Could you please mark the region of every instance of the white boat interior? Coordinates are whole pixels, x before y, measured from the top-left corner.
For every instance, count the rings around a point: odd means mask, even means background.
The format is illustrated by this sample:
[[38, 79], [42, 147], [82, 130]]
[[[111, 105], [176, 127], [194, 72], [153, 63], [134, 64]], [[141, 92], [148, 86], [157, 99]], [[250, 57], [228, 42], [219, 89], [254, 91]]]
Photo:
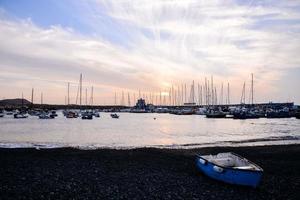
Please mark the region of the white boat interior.
[[214, 155], [210, 155], [200, 156], [203, 158], [212, 163], [222, 167], [229, 167], [235, 169], [241, 169], [257, 171], [262, 171], [262, 169], [258, 166], [244, 158], [230, 152], [226, 152], [228, 153], [221, 153]]

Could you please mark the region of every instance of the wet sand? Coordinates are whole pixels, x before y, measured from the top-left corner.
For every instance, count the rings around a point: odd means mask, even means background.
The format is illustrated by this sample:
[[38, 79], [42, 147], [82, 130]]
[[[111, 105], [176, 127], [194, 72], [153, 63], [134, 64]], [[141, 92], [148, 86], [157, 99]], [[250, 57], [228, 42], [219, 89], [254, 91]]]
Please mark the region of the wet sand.
[[[100, 149], [96, 150], [81, 150], [68, 148], [58, 149], [45, 149], [41, 150], [31, 149], [0, 149], [0, 199], [221, 199], [294, 199], [300, 199], [300, 145], [282, 146], [242, 147], [218, 147], [182, 150], [184, 149], [162, 149], [146, 148], [127, 150]], [[261, 183], [257, 189], [227, 184], [210, 179], [198, 171], [195, 166], [195, 153], [205, 154], [232, 151], [245, 157], [261, 166], [264, 170], [264, 175]]]

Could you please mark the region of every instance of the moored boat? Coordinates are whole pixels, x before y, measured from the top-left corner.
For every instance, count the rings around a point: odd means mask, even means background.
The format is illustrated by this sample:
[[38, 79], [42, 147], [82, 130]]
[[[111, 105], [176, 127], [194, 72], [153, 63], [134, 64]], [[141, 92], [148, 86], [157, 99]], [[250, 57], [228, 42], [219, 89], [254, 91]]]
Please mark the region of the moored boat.
[[39, 119], [52, 119], [55, 117], [52, 117], [46, 113], [42, 113], [39, 115]]
[[51, 111], [50, 117], [53, 117], [54, 118], [58, 116], [58, 115], [54, 109], [53, 111]]
[[217, 111], [211, 110], [210, 111], [206, 113], [206, 118], [225, 118], [226, 117], [226, 113], [223, 112], [218, 110]]
[[111, 114], [111, 117], [114, 118], [120, 118], [118, 117], [120, 116], [115, 113]]
[[65, 114], [66, 118], [77, 118], [78, 117], [78, 113], [73, 111], [68, 111], [65, 113], [66, 115]]
[[266, 114], [266, 118], [290, 118], [291, 116], [290, 112], [288, 108], [282, 108], [284, 109], [276, 110], [272, 110], [272, 109], [267, 111]]
[[197, 155], [196, 161], [196, 165], [198, 169], [208, 176], [214, 179], [227, 183], [247, 186], [257, 187], [261, 179], [263, 173], [263, 169], [257, 165], [250, 161], [236, 154], [229, 152], [225, 153], [221, 153], [214, 155]]
[[295, 115], [296, 118], [299, 119], [300, 119], [300, 112], [296, 112]]
[[89, 119], [87, 120], [92, 120], [93, 118], [93, 113], [91, 112], [86, 111], [81, 114], [81, 118], [84, 120]]
[[93, 116], [99, 118], [100, 117], [100, 113], [98, 111], [94, 111], [93, 114]]
[[29, 117], [28, 116], [24, 114], [20, 113], [16, 113], [13, 115], [15, 119], [21, 119]]
[[15, 113], [12, 111], [8, 111], [7, 110], [6, 115], [13, 115]]

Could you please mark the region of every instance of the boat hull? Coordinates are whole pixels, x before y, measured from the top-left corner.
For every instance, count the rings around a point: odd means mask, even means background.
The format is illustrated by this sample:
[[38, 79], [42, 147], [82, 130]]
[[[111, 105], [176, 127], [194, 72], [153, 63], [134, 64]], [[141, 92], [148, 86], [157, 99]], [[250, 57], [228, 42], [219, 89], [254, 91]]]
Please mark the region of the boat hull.
[[246, 186], [257, 187], [261, 179], [262, 175], [262, 171], [255, 171], [251, 170], [237, 169], [225, 167], [218, 166], [208, 161], [200, 156], [197, 156], [196, 161], [196, 165], [198, 169], [206, 175], [214, 179], [227, 183]]
[[225, 118], [226, 116], [226, 114], [222, 114], [212, 115], [208, 114], [207, 113], [206, 118]]

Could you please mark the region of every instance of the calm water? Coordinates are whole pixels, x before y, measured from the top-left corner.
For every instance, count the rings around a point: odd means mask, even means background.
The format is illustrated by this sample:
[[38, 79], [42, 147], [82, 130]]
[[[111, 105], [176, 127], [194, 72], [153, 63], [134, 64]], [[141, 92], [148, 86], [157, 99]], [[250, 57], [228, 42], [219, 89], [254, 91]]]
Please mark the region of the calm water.
[[92, 120], [72, 119], [67, 119], [63, 117], [61, 112], [58, 112], [59, 116], [55, 119], [47, 120], [42, 120], [35, 117], [30, 117], [26, 119], [15, 119], [11, 116], [6, 116], [0, 119], [0, 147], [27, 147], [31, 146], [44, 147], [53, 147], [70, 146], [82, 148], [95, 148], [99, 147], [122, 148], [153, 146], [175, 148], [187, 148], [201, 146], [230, 145], [250, 145], [275, 144], [300, 143], [300, 120], [294, 118], [286, 119], [254, 119], [244, 120], [222, 119], [207, 119], [203, 116], [196, 115], [186, 116], [181, 116], [166, 114], [144, 114], [120, 113], [120, 119], [112, 119], [109, 113], [101, 113], [101, 117]]

